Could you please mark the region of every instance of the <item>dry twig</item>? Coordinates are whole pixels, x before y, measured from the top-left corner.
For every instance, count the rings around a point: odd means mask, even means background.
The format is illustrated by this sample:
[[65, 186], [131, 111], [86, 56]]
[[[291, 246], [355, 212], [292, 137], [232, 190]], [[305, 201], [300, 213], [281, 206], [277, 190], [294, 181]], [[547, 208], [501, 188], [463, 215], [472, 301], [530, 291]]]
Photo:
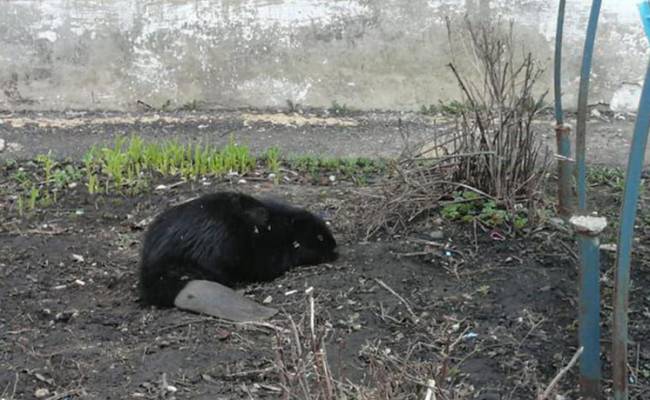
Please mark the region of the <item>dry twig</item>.
[[554, 388], [562, 378], [577, 362], [584, 349], [583, 347], [580, 347], [566, 366], [560, 370], [557, 374], [551, 381], [546, 389], [538, 398], [538, 400], [546, 400], [551, 393]]

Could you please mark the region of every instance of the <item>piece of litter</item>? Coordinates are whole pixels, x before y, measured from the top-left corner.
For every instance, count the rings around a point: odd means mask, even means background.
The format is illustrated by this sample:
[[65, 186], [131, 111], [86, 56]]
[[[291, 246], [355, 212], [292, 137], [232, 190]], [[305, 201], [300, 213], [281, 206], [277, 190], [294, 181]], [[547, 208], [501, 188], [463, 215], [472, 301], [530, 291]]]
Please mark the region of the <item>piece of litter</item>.
[[76, 254], [72, 254], [72, 257], [75, 261], [80, 262], [84, 262], [84, 257], [80, 255]]
[[478, 334], [473, 332], [469, 332], [463, 336], [463, 339], [470, 339], [478, 337]]
[[246, 180], [245, 179], [241, 179], [236, 183], [241, 184], [245, 184], [246, 182]]
[[283, 294], [286, 296], [292, 295], [298, 292], [298, 290], [291, 290], [286, 292]]
[[337, 179], [336, 178], [334, 175], [330, 175], [329, 177], [329, 181], [332, 182], [333, 182]]
[[40, 373], [35, 373], [34, 376], [35, 377], [40, 381], [50, 384], [54, 384], [54, 380], [50, 378], [46, 378], [45, 376]]
[[168, 188], [169, 187], [163, 184], [159, 184], [161, 185], [156, 186], [155, 190], [167, 190]]
[[73, 282], [76, 284], [80, 286], [84, 286], [85, 284], [85, 282], [79, 279], [77, 279]]
[[50, 393], [48, 389], [46, 388], [39, 388], [34, 392], [34, 396], [37, 398], [42, 398], [48, 396]]
[[506, 239], [504, 235], [499, 232], [495, 230], [492, 230], [489, 235], [491, 239], [499, 241], [503, 241]]
[[62, 290], [67, 288], [67, 285], [63, 284], [65, 285], [61, 285], [55, 286], [51, 289], [56, 290]]
[[272, 296], [268, 296], [263, 300], [263, 304], [267, 304], [271, 303], [273, 299]]
[[305, 290], [305, 294], [311, 294], [309, 293], [313, 292], [314, 288], [311, 286]]

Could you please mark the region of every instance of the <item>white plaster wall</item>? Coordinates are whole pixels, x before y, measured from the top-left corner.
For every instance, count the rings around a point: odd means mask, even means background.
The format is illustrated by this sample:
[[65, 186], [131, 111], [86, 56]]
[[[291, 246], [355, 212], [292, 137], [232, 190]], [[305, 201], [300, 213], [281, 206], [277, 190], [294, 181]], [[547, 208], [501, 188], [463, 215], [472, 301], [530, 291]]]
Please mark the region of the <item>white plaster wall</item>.
[[[158, 106], [170, 100], [175, 106], [196, 100], [223, 107], [255, 106], [284, 106], [288, 100], [310, 106], [329, 106], [333, 100], [355, 108], [416, 109], [422, 105], [458, 97], [458, 90], [446, 66], [450, 59], [444, 20], [470, 13], [484, 20], [513, 19], [520, 43], [534, 52], [550, 72], [557, 2], [538, 0], [143, 0], [3, 0], [0, 15], [0, 108], [11, 109], [131, 109], [138, 100]], [[636, 9], [636, 0], [604, 1], [594, 62], [591, 102], [601, 101], [627, 107], [633, 100], [650, 54]], [[570, 109], [575, 103], [583, 41], [591, 0], [568, 1], [564, 68], [565, 104]], [[549, 72], [545, 83], [551, 85]]]

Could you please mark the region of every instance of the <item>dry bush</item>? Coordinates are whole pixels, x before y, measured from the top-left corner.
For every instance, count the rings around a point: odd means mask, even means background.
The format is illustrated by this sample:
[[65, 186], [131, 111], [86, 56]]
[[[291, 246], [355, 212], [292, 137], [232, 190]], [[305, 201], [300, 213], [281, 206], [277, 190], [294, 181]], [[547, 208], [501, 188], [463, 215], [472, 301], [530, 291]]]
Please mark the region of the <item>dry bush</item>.
[[285, 400], [294, 399], [322, 399], [329, 400], [345, 398], [343, 386], [333, 379], [327, 359], [325, 341], [331, 330], [331, 324], [318, 315], [313, 296], [309, 292], [308, 303], [308, 312], [296, 323], [291, 316], [287, 316], [289, 328], [285, 331], [276, 330], [275, 364], [282, 392], [281, 398]]
[[[466, 18], [461, 29], [453, 29], [451, 22], [447, 24], [452, 57], [449, 67], [463, 94], [464, 102], [454, 103], [453, 112], [456, 118], [457, 129], [415, 147], [405, 146], [404, 153], [392, 168], [391, 176], [379, 187], [379, 193], [371, 196], [359, 207], [366, 229], [359, 233], [366, 239], [382, 232], [393, 235], [409, 232], [418, 218], [428, 215], [439, 206], [439, 200], [456, 190], [473, 191], [508, 210], [523, 209], [528, 211], [528, 221], [534, 221], [536, 205], [541, 201], [548, 163], [547, 150], [535, 136], [533, 121], [542, 108], [546, 92], [536, 95], [536, 85], [543, 71], [529, 52], [516, 52], [511, 24], [474, 25]], [[465, 61], [462, 68], [458, 59], [461, 52]]]
[[367, 366], [365, 378], [362, 383], [353, 384], [343, 376], [334, 377], [329, 366], [326, 347], [327, 339], [333, 336], [332, 324], [321, 314], [310, 292], [308, 293], [307, 312], [296, 321], [289, 315], [284, 324], [288, 329], [276, 328], [275, 366], [282, 399], [315, 399], [338, 400], [352, 399], [365, 400], [401, 400], [414, 399], [463, 400], [471, 398], [473, 388], [458, 379], [459, 366], [463, 359], [459, 354], [459, 348], [463, 346], [469, 326], [462, 330], [456, 322], [433, 323], [424, 341], [416, 340], [401, 353], [377, 342], [364, 345], [359, 354]]
[[449, 22], [448, 27], [450, 42], [470, 43], [467, 58], [472, 59], [478, 75], [475, 79], [464, 77], [457, 67], [457, 62], [453, 61], [449, 65], [463, 93], [467, 106], [460, 109], [460, 130], [455, 137], [455, 148], [469, 155], [462, 158], [454, 173], [454, 178], [487, 193], [511, 207], [516, 202], [530, 202], [538, 199], [547, 161], [547, 152], [543, 151], [541, 142], [536, 140], [532, 125], [534, 119], [542, 109], [547, 90], [540, 95], [535, 94], [536, 85], [543, 72], [530, 52], [524, 52], [520, 57], [516, 57], [512, 24], [505, 28], [499, 24], [493, 25], [481, 24], [476, 26], [466, 19], [464, 35], [456, 38]]

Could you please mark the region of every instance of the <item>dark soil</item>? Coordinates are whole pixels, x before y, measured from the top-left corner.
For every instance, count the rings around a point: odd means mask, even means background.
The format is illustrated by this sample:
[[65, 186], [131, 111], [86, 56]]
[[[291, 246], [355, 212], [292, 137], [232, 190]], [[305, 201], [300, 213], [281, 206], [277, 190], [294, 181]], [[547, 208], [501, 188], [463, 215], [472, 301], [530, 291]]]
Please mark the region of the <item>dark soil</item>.
[[[306, 110], [300, 113], [292, 113], [275, 110], [199, 110], [193, 111], [158, 112], [153, 111], [128, 113], [85, 111], [53, 112], [0, 112], [0, 139], [5, 140], [5, 151], [0, 146], [0, 160], [17, 160], [30, 159], [49, 151], [61, 157], [80, 159], [92, 145], [112, 145], [118, 136], [129, 135], [135, 132], [146, 141], [177, 140], [181, 142], [200, 142], [222, 147], [232, 137], [239, 143], [246, 144], [254, 154], [261, 153], [273, 145], [281, 148], [286, 155], [311, 155], [333, 157], [396, 157], [403, 149], [405, 136], [412, 143], [428, 142], [454, 128], [456, 116], [450, 115], [437, 115], [431, 116], [410, 112], [354, 112], [343, 115], [333, 115], [324, 110]], [[588, 122], [587, 151], [589, 163], [626, 166], [635, 117], [602, 112]], [[555, 148], [554, 121], [550, 115], [541, 115], [535, 123], [538, 136], [551, 150]], [[574, 117], [567, 114], [567, 123], [574, 125]], [[646, 165], [650, 160], [650, 149], [646, 153]]]
[[[375, 390], [373, 398], [425, 398], [417, 383], [433, 378], [451, 399], [532, 399], [576, 352], [576, 291], [577, 267], [570, 235], [547, 223], [514, 237], [497, 240], [481, 227], [432, 219], [421, 226], [419, 238], [442, 231], [441, 248], [403, 239], [361, 243], [349, 236], [351, 225], [360, 224], [353, 211], [359, 191], [344, 183], [331, 186], [214, 183], [210, 185], [186, 183], [165, 191], [154, 191], [137, 197], [89, 195], [80, 187], [66, 191], [55, 204], [19, 218], [12, 196], [11, 168], [2, 170], [0, 178], [0, 306], [0, 399], [32, 399], [37, 394], [54, 399], [92, 398], [101, 399], [150, 398], [205, 399], [277, 398], [282, 377], [276, 366], [278, 352], [275, 327], [289, 328], [289, 317], [299, 323], [308, 314], [308, 288], [313, 287], [318, 325], [328, 331], [326, 339], [330, 367], [337, 381]], [[173, 203], [224, 187], [252, 193], [270, 192], [329, 215], [343, 255], [334, 264], [296, 269], [277, 281], [242, 288], [247, 296], [281, 309], [282, 313], [267, 324], [236, 325], [176, 310], [144, 308], [138, 304], [136, 285], [138, 254], [143, 228], [151, 217]], [[630, 362], [634, 375], [633, 399], [650, 399], [650, 268], [648, 264], [648, 231], [639, 228], [630, 311]], [[613, 257], [603, 252], [603, 362], [608, 366]], [[606, 187], [595, 191], [595, 200], [609, 211], [617, 212], [619, 195]], [[557, 393], [575, 399], [576, 367], [562, 379]], [[412, 255], [427, 249], [427, 256]]]

